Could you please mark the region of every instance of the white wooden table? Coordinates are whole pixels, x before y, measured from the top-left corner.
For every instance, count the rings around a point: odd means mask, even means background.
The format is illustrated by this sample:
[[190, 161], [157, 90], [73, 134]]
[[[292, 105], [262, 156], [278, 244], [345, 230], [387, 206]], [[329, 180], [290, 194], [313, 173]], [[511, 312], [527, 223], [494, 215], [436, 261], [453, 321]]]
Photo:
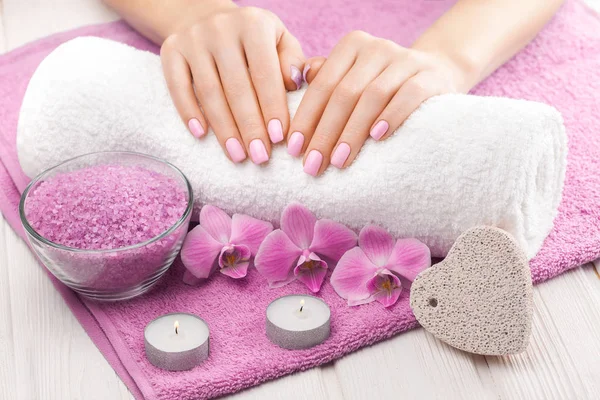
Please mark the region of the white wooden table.
[[[282, 378], [231, 396], [236, 399], [358, 399], [442, 398], [447, 399], [589, 399], [600, 399], [600, 277], [592, 265], [587, 265], [534, 288], [535, 309], [532, 342], [524, 355], [506, 357], [485, 357], [466, 354], [440, 343], [420, 328], [354, 353], [326, 366]], [[131, 395], [76, 320], [24, 244], [0, 216], [0, 399], [130, 399]], [[52, 33], [88, 24], [110, 21], [117, 18], [97, 0], [0, 0], [0, 53]], [[588, 0], [595, 8], [600, 9], [600, 0]]]

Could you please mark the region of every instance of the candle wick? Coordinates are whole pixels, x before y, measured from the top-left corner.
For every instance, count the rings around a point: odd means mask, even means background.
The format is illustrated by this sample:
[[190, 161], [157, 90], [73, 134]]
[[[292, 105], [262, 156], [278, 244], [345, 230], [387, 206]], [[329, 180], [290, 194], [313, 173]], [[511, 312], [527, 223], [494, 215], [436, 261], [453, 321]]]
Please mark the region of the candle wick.
[[303, 310], [303, 305], [301, 306], [299, 311], [302, 312]]
[[175, 333], [178, 334], [178, 328], [176, 325], [175, 329]]

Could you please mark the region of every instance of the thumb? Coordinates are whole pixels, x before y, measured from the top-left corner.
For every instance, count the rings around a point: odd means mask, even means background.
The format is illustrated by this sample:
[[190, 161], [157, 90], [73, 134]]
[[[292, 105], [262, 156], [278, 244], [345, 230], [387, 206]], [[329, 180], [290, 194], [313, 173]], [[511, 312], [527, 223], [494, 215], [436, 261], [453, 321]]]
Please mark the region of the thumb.
[[327, 59], [322, 56], [316, 56], [306, 60], [303, 72], [303, 80], [308, 83], [312, 82], [323, 65]]
[[302, 72], [304, 68], [305, 58], [301, 46], [297, 39], [286, 30], [285, 30], [280, 39], [277, 47], [278, 51], [281, 70], [285, 86], [288, 91], [298, 90], [302, 85], [303, 81]]

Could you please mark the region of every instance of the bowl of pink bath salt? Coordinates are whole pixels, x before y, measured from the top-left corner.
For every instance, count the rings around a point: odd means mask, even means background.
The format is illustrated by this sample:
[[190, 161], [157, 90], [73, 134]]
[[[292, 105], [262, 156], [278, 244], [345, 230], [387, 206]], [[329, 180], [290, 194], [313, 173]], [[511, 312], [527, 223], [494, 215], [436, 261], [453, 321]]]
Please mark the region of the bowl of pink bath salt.
[[132, 298], [148, 291], [170, 267], [179, 252], [187, 232], [193, 206], [193, 194], [188, 180], [180, 170], [168, 162], [143, 154], [128, 152], [99, 152], [79, 156], [47, 170], [36, 177], [24, 191], [20, 204], [20, 216], [30, 244], [39, 258], [55, 277], [81, 295], [98, 300], [122, 300]]

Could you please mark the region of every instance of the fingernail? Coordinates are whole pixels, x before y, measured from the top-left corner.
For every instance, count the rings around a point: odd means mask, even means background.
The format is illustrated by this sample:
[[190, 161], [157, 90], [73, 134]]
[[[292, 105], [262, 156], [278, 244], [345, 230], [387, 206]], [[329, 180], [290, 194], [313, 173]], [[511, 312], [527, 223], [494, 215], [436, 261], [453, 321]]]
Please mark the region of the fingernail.
[[239, 141], [235, 138], [229, 138], [225, 144], [228, 152], [231, 158], [234, 163], [238, 163], [244, 160], [246, 156], [243, 148]]
[[385, 134], [389, 128], [389, 123], [384, 120], [380, 120], [380, 121], [376, 123], [373, 127], [370, 132], [370, 135], [373, 139], [378, 140], [382, 138]]
[[310, 69], [311, 68], [310, 64], [305, 64], [302, 75], [305, 82], [307, 82], [306, 76]]
[[310, 175], [315, 176], [317, 175], [322, 163], [323, 157], [321, 153], [317, 150], [311, 150], [306, 159], [304, 167], [304, 172]]
[[267, 161], [269, 158], [266, 148], [262, 140], [258, 139], [253, 139], [250, 144], [249, 147], [251, 158], [254, 163], [258, 165]]
[[351, 151], [350, 146], [346, 143], [340, 143], [334, 152], [331, 158], [331, 164], [338, 168], [342, 168], [348, 157]]
[[271, 119], [268, 124], [267, 130], [272, 143], [277, 143], [282, 141], [283, 139], [283, 130], [281, 122], [277, 119]]
[[300, 155], [303, 146], [304, 140], [304, 135], [300, 132], [294, 132], [291, 136], [288, 142], [288, 153], [291, 155], [296, 157]]
[[194, 118], [193, 118], [188, 121], [188, 127], [190, 131], [194, 137], [198, 138], [202, 137], [205, 133], [205, 131], [198, 119]]
[[296, 66], [292, 65], [291, 68], [291, 78], [294, 82], [296, 85], [296, 90], [299, 89], [302, 85], [302, 81], [303, 81], [302, 77], [302, 73], [300, 71]]

